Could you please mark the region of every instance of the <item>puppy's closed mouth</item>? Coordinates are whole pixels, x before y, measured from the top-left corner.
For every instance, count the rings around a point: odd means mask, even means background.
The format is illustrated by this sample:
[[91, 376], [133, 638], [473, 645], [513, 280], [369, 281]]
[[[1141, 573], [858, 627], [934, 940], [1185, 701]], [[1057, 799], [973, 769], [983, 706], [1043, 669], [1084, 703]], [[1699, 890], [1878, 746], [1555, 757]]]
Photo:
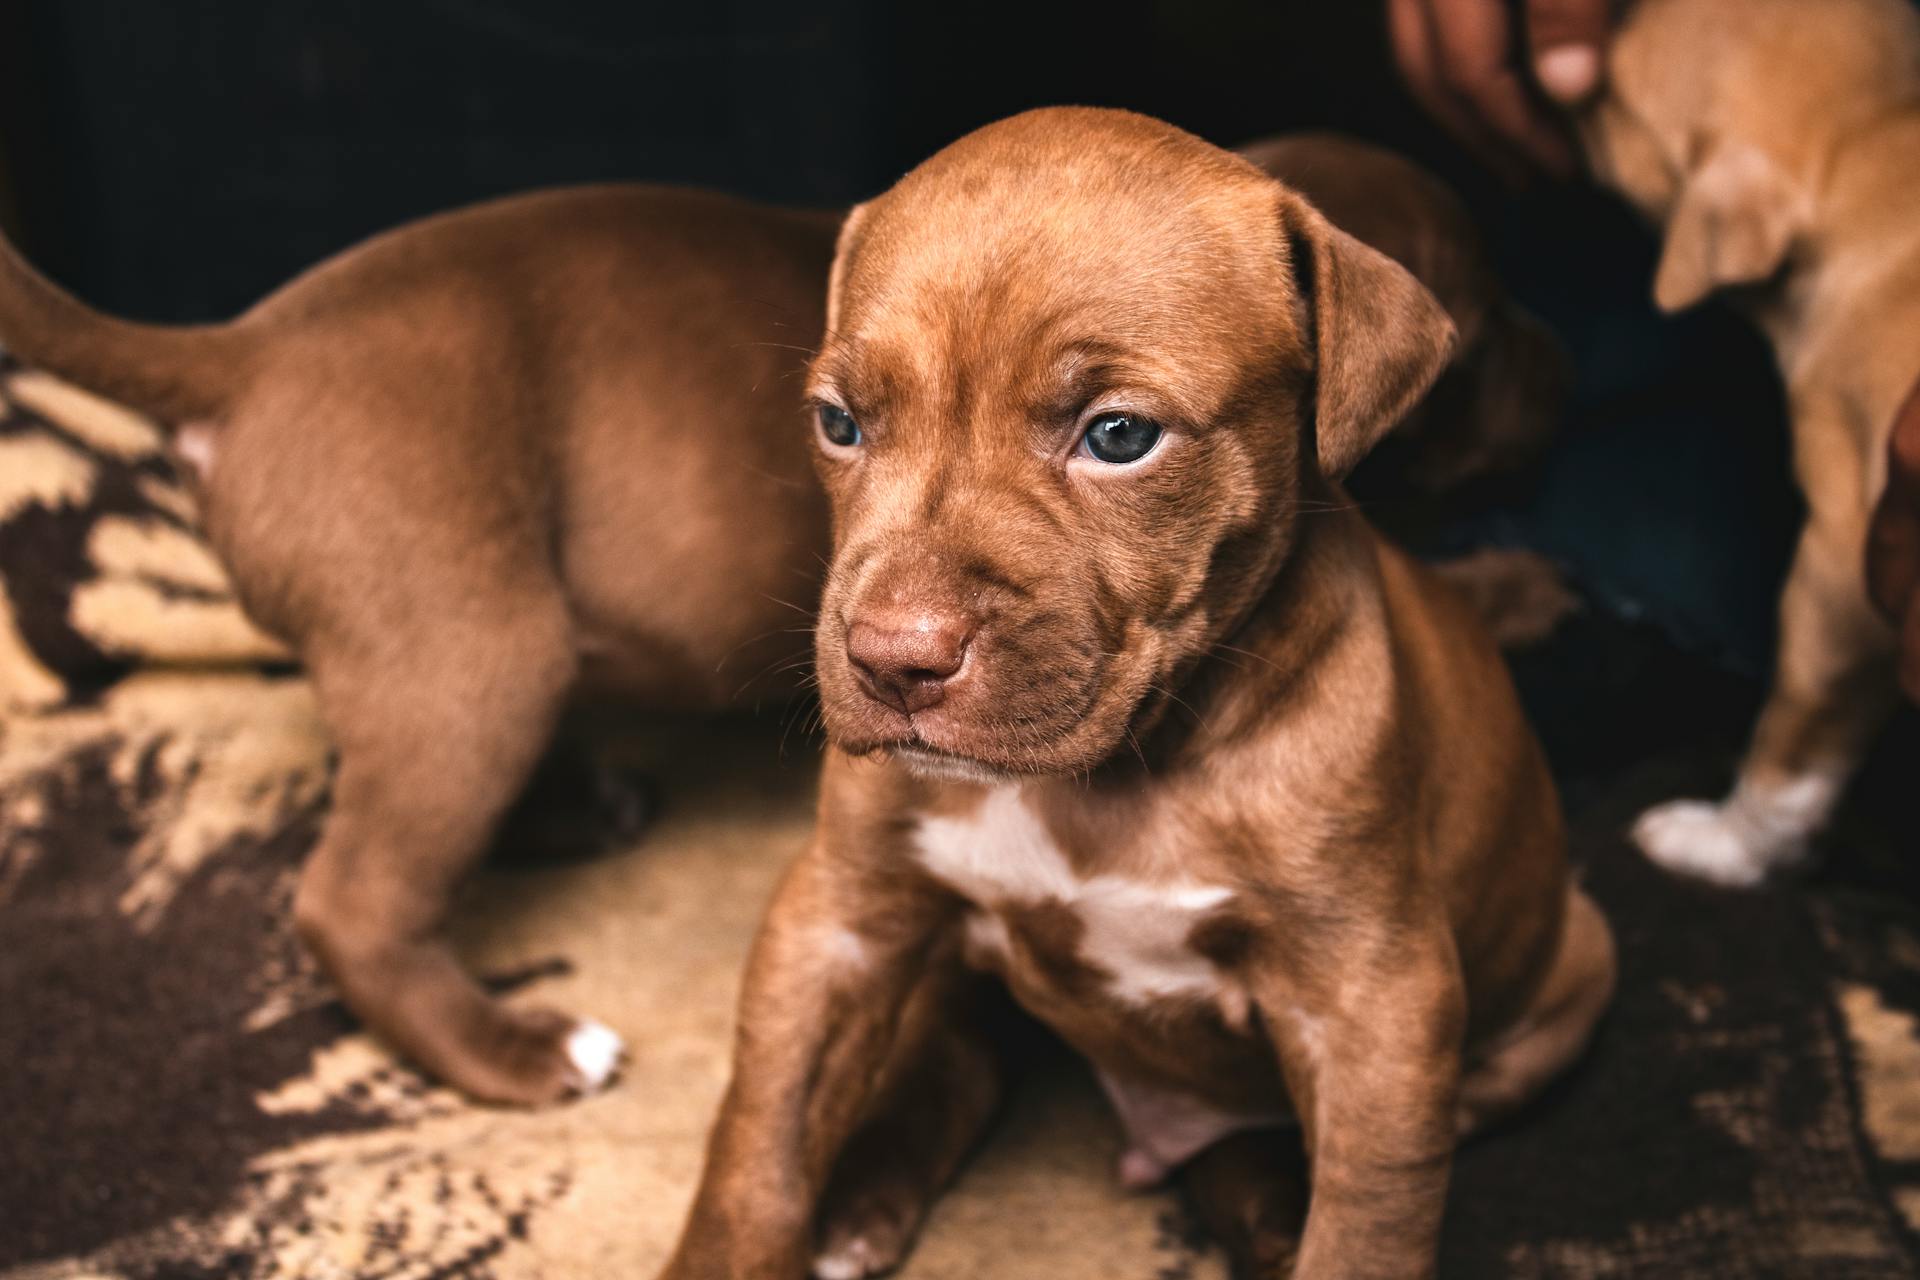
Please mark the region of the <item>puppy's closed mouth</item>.
[[891, 744], [878, 749], [890, 754], [918, 776], [939, 781], [997, 784], [1014, 779], [1015, 774], [969, 757], [952, 754], [926, 745], [916, 740]]
[[[1086, 772], [1106, 758], [1128, 731], [1124, 706], [1137, 705], [1146, 678], [1113, 680], [1113, 663], [1109, 662], [1068, 686], [1034, 689], [1015, 683], [1015, 693], [998, 696], [969, 689], [956, 706], [940, 704], [907, 715], [868, 698], [836, 696], [837, 690], [827, 689], [825, 724], [830, 742], [849, 755], [896, 759], [917, 777], [935, 781], [994, 784]], [[1039, 714], [1016, 714], [1010, 706], [1038, 704]]]

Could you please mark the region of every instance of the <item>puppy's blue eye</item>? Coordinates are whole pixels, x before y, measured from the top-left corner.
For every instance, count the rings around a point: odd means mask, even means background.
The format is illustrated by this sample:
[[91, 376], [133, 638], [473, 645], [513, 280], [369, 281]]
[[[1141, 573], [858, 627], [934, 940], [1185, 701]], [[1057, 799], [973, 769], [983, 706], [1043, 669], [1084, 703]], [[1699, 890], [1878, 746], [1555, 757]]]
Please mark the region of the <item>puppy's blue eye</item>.
[[1102, 463], [1123, 464], [1138, 461], [1150, 452], [1162, 436], [1162, 428], [1151, 420], [1132, 414], [1114, 412], [1099, 415], [1088, 427], [1083, 438], [1083, 445], [1088, 455]]
[[861, 443], [862, 433], [858, 425], [848, 412], [836, 406], [823, 405], [818, 408], [819, 426], [823, 436], [832, 444], [842, 447], [851, 447]]

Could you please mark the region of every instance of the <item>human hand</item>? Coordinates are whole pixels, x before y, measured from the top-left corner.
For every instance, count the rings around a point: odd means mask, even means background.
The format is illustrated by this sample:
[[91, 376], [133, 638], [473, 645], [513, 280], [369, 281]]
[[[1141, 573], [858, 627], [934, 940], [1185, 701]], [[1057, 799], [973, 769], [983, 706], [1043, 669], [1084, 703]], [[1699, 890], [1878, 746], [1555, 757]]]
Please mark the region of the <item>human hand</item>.
[[1565, 177], [1574, 170], [1574, 148], [1546, 101], [1574, 107], [1597, 91], [1602, 80], [1605, 45], [1612, 26], [1610, 0], [1450, 0], [1387, 0], [1388, 25], [1393, 57], [1412, 95], [1448, 130], [1510, 176], [1531, 165]]

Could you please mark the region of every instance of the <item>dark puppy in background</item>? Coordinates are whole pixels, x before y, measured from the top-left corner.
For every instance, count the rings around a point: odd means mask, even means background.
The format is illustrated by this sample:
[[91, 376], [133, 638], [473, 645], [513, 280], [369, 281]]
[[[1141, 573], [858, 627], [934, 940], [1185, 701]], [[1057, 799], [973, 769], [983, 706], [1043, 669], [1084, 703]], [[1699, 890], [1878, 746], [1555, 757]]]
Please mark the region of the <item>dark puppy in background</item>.
[[[1393, 498], [1450, 496], [1518, 481], [1541, 456], [1554, 433], [1571, 376], [1570, 361], [1550, 331], [1505, 292], [1465, 204], [1434, 175], [1394, 152], [1338, 134], [1304, 133], [1258, 140], [1237, 152], [1308, 199], [1336, 226], [1399, 263], [1436, 297], [1455, 326], [1459, 341], [1454, 356], [1426, 396], [1357, 471], [1351, 487], [1361, 494]], [[1379, 514], [1392, 519], [1395, 509], [1384, 503]]]
[[[1447, 367], [1423, 399], [1348, 479], [1345, 488], [1384, 532], [1417, 547], [1448, 530], [1455, 518], [1522, 491], [1530, 484], [1558, 426], [1572, 375], [1571, 361], [1552, 333], [1506, 292], [1465, 204], [1442, 181], [1405, 157], [1359, 140], [1328, 133], [1302, 133], [1264, 139], [1239, 147], [1237, 152], [1307, 198], [1335, 225], [1401, 264], [1437, 298], [1455, 326], [1459, 341]], [[1580, 605], [1555, 565], [1536, 553], [1518, 547], [1484, 547], [1431, 566], [1470, 601], [1504, 647], [1537, 643]]]
[[[1498, 655], [1464, 602], [1373, 532], [1338, 483], [1445, 369], [1456, 335], [1444, 311], [1413, 277], [1249, 163], [1164, 124], [1119, 111], [1033, 111], [967, 135], [846, 219], [835, 261], [826, 339], [809, 375], [836, 543], [815, 634], [829, 749], [815, 839], [779, 887], [747, 967], [732, 1079], [670, 1280], [847, 1280], [888, 1270], [991, 1110], [993, 1049], [974, 1020], [970, 973], [989, 973], [1095, 1067], [1127, 1135], [1120, 1175], [1143, 1186], [1184, 1168], [1193, 1194], [1247, 1274], [1282, 1275], [1298, 1206], [1276, 1129], [1297, 1125], [1312, 1171], [1297, 1277], [1431, 1275], [1453, 1144], [1531, 1098], [1582, 1050], [1613, 989], [1613, 947], [1605, 921], [1568, 874], [1557, 796]], [[892, 1159], [861, 1132], [900, 1134]]]

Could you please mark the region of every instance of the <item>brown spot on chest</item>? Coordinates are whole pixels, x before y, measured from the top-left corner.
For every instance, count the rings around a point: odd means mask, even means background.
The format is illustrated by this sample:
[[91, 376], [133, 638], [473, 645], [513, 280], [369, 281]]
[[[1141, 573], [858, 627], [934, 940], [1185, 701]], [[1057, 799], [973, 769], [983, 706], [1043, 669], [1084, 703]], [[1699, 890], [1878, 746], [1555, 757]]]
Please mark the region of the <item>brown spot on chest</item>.
[[999, 956], [1002, 972], [1017, 989], [1039, 987], [1056, 996], [1078, 1001], [1094, 1001], [1112, 976], [1082, 957], [1085, 924], [1072, 908], [1061, 902], [1046, 900], [1037, 902], [1004, 904], [994, 913], [1005, 944]]
[[1188, 934], [1187, 945], [1222, 971], [1237, 971], [1243, 967], [1251, 955], [1257, 940], [1257, 929], [1252, 921], [1237, 915], [1222, 913], [1206, 917], [1197, 922]]

